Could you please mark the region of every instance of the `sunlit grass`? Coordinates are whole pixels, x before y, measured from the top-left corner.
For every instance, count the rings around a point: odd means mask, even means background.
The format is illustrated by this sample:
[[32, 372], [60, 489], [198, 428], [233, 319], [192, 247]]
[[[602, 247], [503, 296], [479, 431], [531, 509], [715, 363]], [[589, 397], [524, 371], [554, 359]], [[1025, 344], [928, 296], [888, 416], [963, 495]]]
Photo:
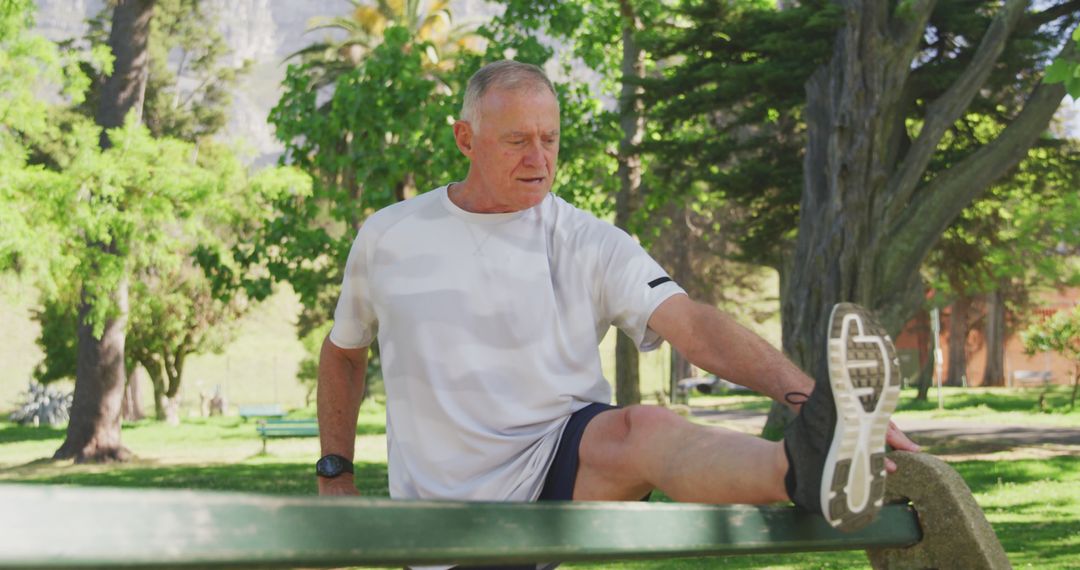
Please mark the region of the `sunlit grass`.
[[[937, 388], [931, 389], [927, 400], [916, 400], [917, 390], [905, 389], [902, 393], [896, 416], [900, 418], [958, 420], [980, 423], [1043, 426], [1080, 427], [1080, 405], [1073, 409], [1069, 407], [1071, 386], [1052, 386], [1044, 395], [1042, 388], [958, 388], [950, 387], [942, 389], [942, 409], [938, 409]], [[734, 391], [718, 395], [691, 395], [690, 406], [694, 408], [730, 411], [734, 410], [767, 412], [773, 401], [767, 397], [749, 392]], [[1039, 404], [1040, 396], [1044, 398], [1043, 408]]]

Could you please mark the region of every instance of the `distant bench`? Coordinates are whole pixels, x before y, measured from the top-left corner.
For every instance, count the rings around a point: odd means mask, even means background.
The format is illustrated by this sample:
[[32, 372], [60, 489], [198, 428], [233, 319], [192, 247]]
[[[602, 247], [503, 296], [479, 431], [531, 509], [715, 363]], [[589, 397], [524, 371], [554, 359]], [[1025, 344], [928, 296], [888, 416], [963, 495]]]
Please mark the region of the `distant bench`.
[[256, 427], [257, 433], [261, 436], [263, 445], [262, 451], [265, 455], [267, 449], [267, 442], [269, 438], [313, 437], [319, 436], [319, 429], [316, 419], [281, 419], [271, 418], [259, 421]]
[[245, 421], [250, 418], [282, 418], [287, 414], [280, 404], [259, 404], [257, 405], [244, 405], [239, 407], [239, 415]]
[[1052, 378], [1052, 373], [1048, 370], [1017, 370], [1013, 372], [1013, 380], [1014, 386], [1021, 387], [1025, 387], [1036, 386], [1041, 387], [1049, 385]]

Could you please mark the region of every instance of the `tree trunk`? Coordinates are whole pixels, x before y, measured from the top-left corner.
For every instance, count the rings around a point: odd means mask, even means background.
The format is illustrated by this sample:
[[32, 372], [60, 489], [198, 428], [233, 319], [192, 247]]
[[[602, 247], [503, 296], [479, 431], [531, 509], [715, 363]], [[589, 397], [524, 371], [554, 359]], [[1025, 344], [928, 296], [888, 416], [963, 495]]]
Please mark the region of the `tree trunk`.
[[[111, 295], [116, 311], [105, 321], [102, 338], [95, 338], [90, 317], [94, 304], [107, 301], [83, 291], [79, 317], [76, 387], [66, 439], [54, 455], [55, 459], [73, 459], [77, 462], [97, 462], [125, 460], [131, 455], [121, 444], [120, 431], [121, 402], [125, 386], [124, 347], [128, 297], [127, 281], [124, 277]], [[105, 129], [121, 126], [130, 111], [141, 117], [150, 54], [147, 49], [154, 4], [153, 0], [118, 0], [113, 11], [109, 42], [114, 58], [114, 71], [105, 83], [97, 112], [96, 123], [103, 128], [99, 144], [104, 151], [112, 146]], [[94, 243], [105, 255], [120, 255], [115, 244]]]
[[921, 309], [918, 314], [918, 321], [916, 332], [919, 348], [919, 371], [916, 382], [917, 390], [916, 400], [927, 401], [928, 389], [932, 386], [936, 364], [935, 355], [935, 339], [932, 325], [930, 321], [931, 317], [929, 312]]
[[1000, 284], [998, 289], [987, 294], [987, 316], [985, 332], [986, 354], [986, 360], [982, 386], [1005, 386], [1005, 380], [1004, 359], [1006, 332], [1004, 290], [1005, 284]]
[[632, 339], [620, 330], [617, 334], [616, 343], [616, 403], [621, 406], [626, 406], [641, 403], [639, 372], [639, 352]]
[[1080, 390], [1080, 365], [1074, 366], [1073, 378], [1073, 387], [1071, 395], [1070, 404], [1070, 411], [1074, 409], [1078, 393]]
[[163, 366], [153, 358], [148, 357], [140, 362], [149, 376], [153, 390], [153, 398], [155, 410], [155, 419], [162, 422], [165, 418], [165, 409], [163, 405], [167, 399], [165, 381], [163, 375]]
[[967, 370], [967, 341], [970, 331], [970, 320], [971, 298], [965, 295], [959, 295], [952, 305], [949, 317], [949, 345], [948, 368], [944, 385], [960, 387], [965, 384], [964, 377]]
[[685, 404], [689, 402], [680, 400], [677, 388], [678, 380], [693, 377], [693, 365], [676, 350], [673, 347], [670, 352], [670, 375], [669, 398], [672, 404]]
[[[673, 204], [669, 209], [671, 213], [669, 217], [673, 222], [665, 236], [670, 242], [667, 255], [670, 265], [672, 278], [682, 286], [693, 299], [702, 300], [706, 297], [696, 289], [694, 285], [697, 281], [693, 275], [690, 242], [693, 238], [689, 225], [687, 207], [681, 204], [677, 205]], [[672, 347], [670, 353], [668, 397], [672, 404], [681, 403], [677, 389], [677, 381], [693, 376], [692, 364]]]
[[[114, 57], [114, 72], [105, 83], [97, 112], [96, 121], [104, 130], [122, 126], [129, 113], [134, 111], [137, 119], [141, 119], [149, 62], [148, 41], [155, 0], [116, 0], [112, 16], [109, 45]], [[103, 129], [100, 140], [102, 150], [112, 147], [107, 134]]]
[[925, 364], [920, 367], [917, 383], [917, 391], [916, 400], [921, 401], [927, 401], [929, 390], [933, 384], [936, 367], [936, 362], [933, 349], [931, 350], [930, 355]]
[[123, 395], [121, 416], [123, 421], [136, 421], [146, 418], [141, 406], [142, 390], [142, 383], [144, 372], [140, 366], [136, 364], [127, 376], [127, 384]]
[[[623, 133], [618, 150], [618, 173], [620, 180], [620, 189], [616, 197], [615, 225], [623, 229], [628, 229], [634, 206], [641, 184], [641, 160], [638, 148], [644, 134], [643, 104], [640, 99], [641, 88], [625, 78], [641, 78], [644, 72], [644, 54], [633, 35], [642, 28], [642, 23], [628, 0], [621, 0], [623, 55], [621, 67], [623, 78], [619, 103], [620, 123]], [[637, 404], [641, 402], [638, 352], [632, 341], [624, 334], [619, 334], [616, 341], [616, 400], [619, 405]]]
[[121, 406], [125, 384], [124, 348], [127, 307], [127, 285], [124, 281], [113, 296], [119, 315], [107, 320], [100, 338], [95, 337], [89, 315], [94, 305], [85, 292], [79, 310], [78, 343], [75, 390], [65, 440], [54, 455], [53, 459], [74, 459], [76, 463], [126, 461], [131, 453], [121, 445]]
[[[120, 443], [120, 405], [125, 385], [124, 342], [128, 303], [127, 279], [123, 278], [113, 294], [117, 315], [106, 321], [101, 339], [93, 338], [93, 324], [88, 319], [94, 304], [103, 300], [93, 298], [84, 291], [80, 314], [77, 374], [72, 416], [66, 439], [54, 458], [74, 458], [77, 462], [123, 460], [131, 454]], [[114, 7], [109, 45], [115, 58], [113, 73], [105, 83], [95, 120], [102, 129], [100, 145], [103, 150], [112, 147], [106, 129], [120, 127], [130, 111], [141, 117], [149, 57], [147, 47], [154, 4], [153, 0], [120, 0]], [[92, 244], [108, 254], [117, 255], [114, 244]]]
[[806, 83], [807, 140], [799, 230], [793, 256], [787, 260], [782, 298], [783, 343], [787, 355], [819, 382], [827, 380], [826, 329], [833, 304], [846, 301], [858, 303], [876, 312], [885, 328], [895, 335], [924, 300], [919, 269], [937, 239], [962, 210], [1018, 162], [1045, 129], [1064, 95], [1062, 86], [1040, 84], [1028, 98], [1022, 111], [995, 140], [928, 181], [924, 175], [944, 134], [966, 110], [988, 77], [1028, 2], [1009, 0], [999, 9], [967, 66], [936, 100], [928, 101], [920, 130], [914, 139], [909, 138], [907, 84], [935, 1], [925, 0], [897, 3], [868, 0], [841, 0], [845, 23], [836, 36], [831, 61], [817, 70]]

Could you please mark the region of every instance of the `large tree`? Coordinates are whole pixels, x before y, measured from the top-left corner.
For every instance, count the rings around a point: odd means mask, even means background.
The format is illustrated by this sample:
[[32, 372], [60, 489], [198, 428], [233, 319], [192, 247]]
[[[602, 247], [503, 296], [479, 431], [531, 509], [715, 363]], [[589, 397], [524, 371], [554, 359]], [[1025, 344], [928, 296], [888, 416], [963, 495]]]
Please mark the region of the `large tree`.
[[[73, 459], [78, 462], [124, 460], [130, 455], [121, 443], [121, 405], [126, 379], [124, 347], [128, 302], [128, 281], [121, 276], [110, 288], [84, 289], [80, 298], [76, 384], [66, 439], [54, 455], [54, 459]], [[141, 117], [149, 59], [148, 45], [154, 8], [154, 0], [119, 0], [114, 8], [109, 43], [114, 57], [113, 72], [106, 83], [98, 104], [96, 122], [102, 129], [99, 144], [104, 151], [113, 146], [107, 130], [122, 126], [127, 116]], [[119, 252], [116, 241], [107, 234], [90, 239], [92, 246], [100, 251], [102, 258], [115, 257]]]
[[[987, 26], [960, 34], [946, 28], [958, 6], [926, 0], [896, 4], [855, 0], [842, 3], [845, 22], [835, 39], [831, 61], [817, 70], [806, 85], [807, 140], [798, 239], [785, 281], [782, 309], [785, 351], [815, 377], [826, 378], [825, 327], [833, 303], [852, 300], [878, 311], [887, 329], [895, 334], [924, 299], [919, 268], [948, 225], [992, 184], [1010, 172], [1045, 132], [1066, 91], [1062, 85], [1037, 82], [1042, 61], [1032, 58], [1033, 67], [1024, 70], [1027, 80], [1018, 80], [1013, 94], [1025, 101], [998, 136], [945, 169], [928, 175], [928, 167], [946, 134], [968, 110], [995, 73], [1007, 66], [1009, 41], [1046, 25], [1062, 30], [1075, 24], [1080, 2], [1059, 2], [1031, 12], [1025, 0], [986, 3]], [[935, 65], [953, 69], [946, 84], [929, 84], [923, 81]]]
[[[188, 220], [166, 220], [163, 227], [174, 243], [166, 254], [155, 240], [140, 240], [122, 245], [123, 273], [128, 277], [131, 318], [127, 324], [125, 346], [127, 376], [133, 375], [141, 363], [153, 382], [158, 418], [179, 389], [183, 358], [189, 353], [218, 347], [220, 342], [205, 342], [205, 338], [220, 338], [219, 329], [247, 303], [235, 298], [237, 288], [211, 290], [209, 282], [190, 271], [183, 279], [162, 278], [179, 276], [181, 266], [193, 269], [195, 253], [232, 244], [257, 211], [260, 193], [251, 191], [243, 168], [229, 149], [210, 140], [223, 127], [231, 102], [229, 91], [243, 69], [226, 62], [227, 48], [217, 29], [217, 14], [196, 0], [157, 0], [150, 28], [147, 50], [145, 99], [140, 115], [153, 137], [178, 139], [198, 144], [191, 158], [202, 170], [211, 171], [220, 183], [220, 192], [207, 202], [195, 205]], [[68, 356], [69, 347], [76, 346], [75, 327], [66, 324], [77, 320], [80, 298], [77, 280], [65, 280], [69, 287], [43, 293], [44, 308], [36, 314], [42, 325], [41, 345], [46, 356], [34, 374], [41, 381], [77, 376], [74, 364]], [[56, 128], [30, 137], [34, 161], [60, 172], [70, 169], [73, 155], [78, 153], [67, 133], [87, 117], [94, 117], [107, 97], [110, 78], [108, 71], [87, 63], [81, 68], [94, 82], [85, 102], [53, 114]], [[115, 7], [107, 5], [92, 19], [84, 42], [65, 41], [70, 53], [79, 53], [74, 47], [88, 44], [92, 50], [107, 50]], [[137, 408], [135, 383], [127, 382], [125, 409]], [[188, 295], [176, 295], [170, 287], [182, 283]], [[186, 329], [182, 335], [173, 331], [178, 326]], [[135, 211], [142, 206], [125, 208]]]
[[[1067, 31], [1075, 24], [1080, 3], [1068, 0], [1031, 6], [1022, 0], [966, 2], [941, 0], [806, 2], [780, 12], [762, 2], [707, 1], [683, 3], [686, 18], [699, 25], [674, 28], [675, 46], [683, 46], [684, 61], [672, 67], [667, 84], [654, 91], [674, 113], [681, 112], [689, 118], [708, 117], [718, 128], [714, 143], [681, 149], [726, 192], [750, 211], [742, 253], [774, 265], [781, 271], [784, 350], [818, 380], [827, 378], [823, 348], [827, 318], [834, 302], [855, 301], [876, 310], [894, 335], [924, 300], [919, 268], [941, 234], [968, 204], [1012, 169], [1044, 133], [1066, 90], [1040, 81], [1048, 61], [1063, 50]], [[1006, 127], [989, 143], [972, 146], [951, 162], [933, 161], [940, 152], [951, 150], [946, 136], [970, 112], [991, 112]], [[718, 28], [715, 14], [742, 13], [741, 21], [758, 25], [753, 32], [741, 27]], [[792, 25], [804, 25], [806, 44], [793, 50], [781, 49]], [[806, 78], [805, 90], [785, 90], [792, 77]], [[784, 122], [795, 117], [795, 129], [778, 129]], [[794, 164], [802, 164], [795, 176], [784, 176]], [[771, 160], [776, 176], [762, 176]], [[799, 59], [821, 64], [793, 66]], [[783, 135], [769, 144], [769, 132]], [[752, 143], [763, 133], [766, 145]], [[801, 10], [798, 20], [785, 20]]]

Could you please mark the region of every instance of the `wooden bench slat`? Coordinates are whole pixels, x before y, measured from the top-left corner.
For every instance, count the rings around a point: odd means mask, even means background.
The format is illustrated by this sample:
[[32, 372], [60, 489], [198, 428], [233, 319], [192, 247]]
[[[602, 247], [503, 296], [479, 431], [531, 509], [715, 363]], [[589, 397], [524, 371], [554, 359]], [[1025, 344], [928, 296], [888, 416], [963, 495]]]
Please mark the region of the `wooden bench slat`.
[[256, 430], [263, 442], [262, 452], [266, 454], [267, 442], [268, 438], [314, 437], [319, 435], [319, 428], [316, 420], [312, 419], [268, 419], [257, 422]]
[[907, 546], [921, 540], [915, 513], [907, 506], [887, 505], [875, 523], [853, 534], [839, 533], [820, 518], [791, 508], [648, 503], [479, 503], [408, 501], [362, 498], [281, 497], [235, 493], [66, 487], [0, 484], [0, 504], [9, 515], [0, 519], [0, 567], [51, 568], [202, 566], [290, 566], [395, 565], [433, 563], [509, 563], [669, 557]]
[[263, 404], [261, 405], [244, 405], [239, 407], [238, 414], [245, 420], [249, 418], [267, 417], [280, 418], [287, 414], [280, 404]]
[[274, 428], [262, 428], [258, 429], [258, 433], [264, 437], [290, 437], [313, 436], [320, 435], [316, 425], [311, 427], [296, 427]]

